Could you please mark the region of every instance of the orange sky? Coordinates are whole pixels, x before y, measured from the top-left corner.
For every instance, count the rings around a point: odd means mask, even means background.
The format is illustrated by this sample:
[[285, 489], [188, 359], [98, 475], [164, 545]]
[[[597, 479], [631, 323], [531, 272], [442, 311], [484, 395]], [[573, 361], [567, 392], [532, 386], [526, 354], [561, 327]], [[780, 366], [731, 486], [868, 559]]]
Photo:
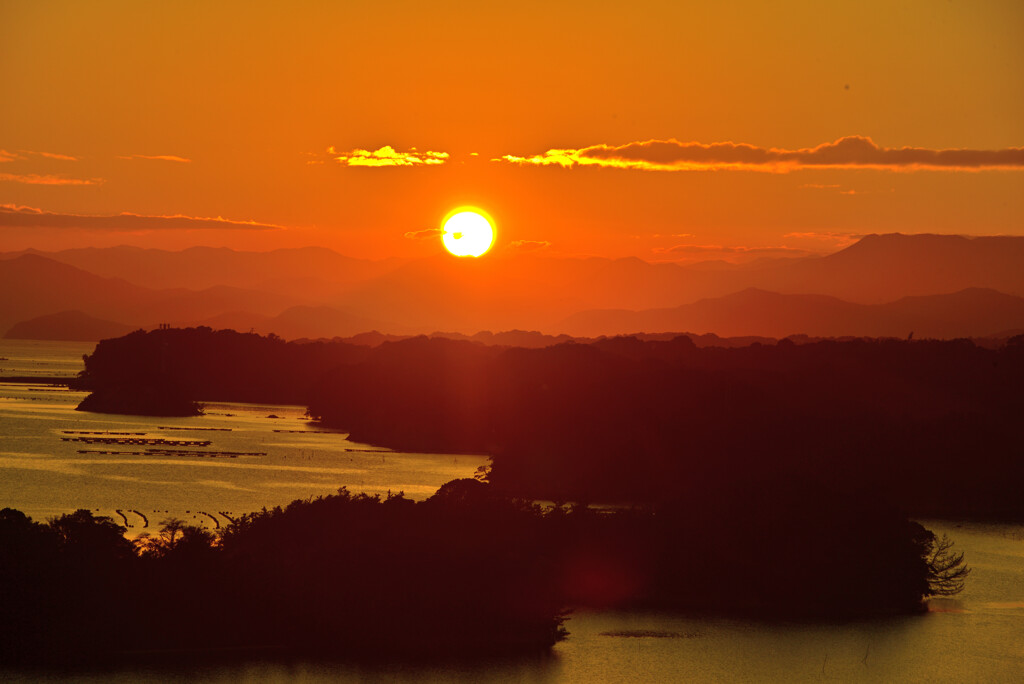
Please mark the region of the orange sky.
[[46, 2], [6, 0], [0, 14], [0, 250], [130, 244], [176, 248], [208, 244], [253, 249], [319, 244], [365, 258], [426, 255], [441, 249], [437, 238], [406, 237], [435, 227], [453, 206], [475, 203], [497, 219], [497, 254], [528, 249], [559, 255], [637, 256], [650, 260], [738, 259], [833, 250], [864, 233], [892, 231], [1024, 235], [1024, 3], [1016, 2], [589, 2], [492, 4], [459, 2], [233, 3]]

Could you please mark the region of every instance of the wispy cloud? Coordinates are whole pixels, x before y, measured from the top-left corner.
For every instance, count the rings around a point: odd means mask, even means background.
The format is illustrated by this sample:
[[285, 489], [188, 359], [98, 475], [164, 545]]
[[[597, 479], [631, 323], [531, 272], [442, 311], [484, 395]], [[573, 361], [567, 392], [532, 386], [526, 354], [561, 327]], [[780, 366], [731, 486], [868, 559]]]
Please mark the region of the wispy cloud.
[[137, 159], [146, 160], [167, 161], [181, 163], [192, 163], [191, 159], [175, 155], [151, 155], [133, 154], [131, 155], [120, 155], [118, 158], [126, 160], [132, 160]]
[[374, 150], [357, 149], [347, 152], [337, 152], [333, 146], [326, 151], [336, 162], [349, 166], [374, 167], [403, 167], [429, 165], [434, 166], [444, 164], [450, 156], [447, 152], [425, 151], [417, 151], [415, 147], [408, 151], [397, 151], [391, 146], [384, 146]]
[[56, 153], [44, 152], [38, 152], [37, 154], [43, 157], [51, 159], [66, 161], [78, 161], [78, 158], [74, 156]]
[[656, 247], [652, 249], [653, 253], [667, 257], [671, 260], [682, 261], [725, 260], [737, 262], [768, 257], [798, 257], [807, 256], [816, 253], [809, 250], [786, 246], [765, 247], [730, 246], [714, 244], [680, 244], [668, 247]]
[[763, 252], [782, 253], [805, 252], [802, 249], [782, 246], [776, 247], [760, 247], [728, 246], [709, 244], [681, 244], [669, 247], [659, 247], [653, 248], [653, 252], [666, 254], [673, 253], [699, 253], [714, 252], [734, 254], [765, 253]]
[[426, 229], [405, 232], [403, 237], [410, 239], [422, 239], [437, 238], [443, 233], [443, 229], [439, 228], [430, 228]]
[[516, 240], [509, 243], [509, 247], [523, 251], [536, 251], [545, 249], [551, 246], [551, 242], [547, 241], [531, 240]]
[[633, 142], [617, 146], [602, 144], [576, 149], [552, 149], [540, 154], [525, 156], [508, 155], [492, 160], [520, 165], [573, 167], [584, 166], [655, 171], [721, 170], [767, 171], [779, 173], [802, 169], [870, 169], [896, 171], [938, 170], [955, 171], [997, 169], [1024, 169], [1024, 148], [1008, 148], [993, 150], [955, 149], [933, 149], [913, 147], [887, 148], [878, 145], [868, 137], [849, 136], [811, 148], [793, 149], [765, 148], [742, 143], [726, 142], [713, 143], [683, 142], [674, 139]]
[[282, 226], [251, 221], [232, 220], [221, 217], [214, 218], [179, 215], [141, 215], [127, 212], [115, 215], [85, 215], [50, 212], [38, 208], [11, 204], [0, 204], [0, 227], [17, 227], [72, 228], [125, 231], [169, 229], [238, 229], [261, 230], [281, 228]]
[[865, 192], [852, 189], [843, 189], [840, 184], [804, 184], [799, 187], [806, 189], [823, 190], [833, 192], [838, 194], [851, 196], [865, 194]]
[[808, 232], [794, 232], [786, 233], [783, 238], [788, 239], [816, 241], [840, 248], [846, 247], [860, 240], [864, 235], [860, 233], [834, 232], [825, 231], [823, 232], [810, 231]]
[[36, 185], [73, 185], [77, 186], [86, 185], [97, 185], [103, 183], [103, 179], [94, 178], [90, 179], [74, 178], [70, 178], [49, 174], [22, 174], [0, 173], [0, 181], [5, 181]]
[[33, 155], [40, 156], [51, 159], [67, 161], [78, 161], [77, 157], [69, 155], [49, 152], [38, 152], [26, 150], [21, 150], [14, 152], [0, 149], [0, 163], [28, 159], [28, 155]]

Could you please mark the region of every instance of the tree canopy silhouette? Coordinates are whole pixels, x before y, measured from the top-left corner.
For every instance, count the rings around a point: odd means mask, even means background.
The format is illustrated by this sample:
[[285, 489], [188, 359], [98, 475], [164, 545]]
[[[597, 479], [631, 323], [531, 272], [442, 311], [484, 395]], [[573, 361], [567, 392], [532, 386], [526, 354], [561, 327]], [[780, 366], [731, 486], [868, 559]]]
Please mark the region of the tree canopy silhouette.
[[112, 521], [82, 510], [40, 524], [9, 508], [0, 512], [0, 661], [117, 658], [140, 652], [272, 653], [382, 658], [398, 655], [477, 655], [544, 651], [566, 636], [563, 622], [568, 608], [599, 606], [670, 608], [746, 615], [836, 618], [920, 611], [925, 596], [955, 594], [967, 573], [961, 553], [891, 507], [853, 491], [816, 489], [809, 497], [805, 482], [745, 483], [712, 504], [688, 500], [618, 509], [555, 506], [544, 508], [475, 480], [456, 480], [419, 504], [399, 494], [383, 498], [339, 490], [337, 495], [313, 498], [242, 516], [216, 534], [174, 519], [165, 520], [158, 534], [129, 543]]

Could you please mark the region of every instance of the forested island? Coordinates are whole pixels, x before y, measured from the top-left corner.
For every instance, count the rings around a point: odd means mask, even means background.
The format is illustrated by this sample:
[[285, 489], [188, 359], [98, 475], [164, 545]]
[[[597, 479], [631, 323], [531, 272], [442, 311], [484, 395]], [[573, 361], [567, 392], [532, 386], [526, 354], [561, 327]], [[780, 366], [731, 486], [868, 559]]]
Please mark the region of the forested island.
[[609, 510], [572, 506], [542, 507], [475, 480], [455, 480], [443, 486], [433, 497], [418, 503], [397, 494], [381, 498], [346, 491], [242, 516], [217, 533], [170, 518], [157, 535], [127, 541], [123, 528], [84, 509], [39, 523], [12, 509], [0, 510], [0, 662], [72, 663], [207, 657], [469, 658], [544, 652], [567, 635], [563, 623], [569, 609], [584, 607], [651, 607], [763, 617], [848, 618], [920, 611], [924, 597], [957, 593], [967, 573], [961, 553], [894, 509], [849, 493], [818, 490], [808, 497], [796, 487], [729, 499], [711, 510], [687, 502]]
[[623, 337], [529, 349], [420, 337], [368, 347], [338, 342], [285, 342], [277, 337], [198, 329], [142, 331], [98, 344], [76, 386], [93, 391], [81, 409], [126, 412], [137, 395], [163, 397], [168, 411], [195, 411], [197, 401], [279, 402], [306, 405], [313, 419], [351, 433], [351, 439], [404, 450], [485, 453], [493, 460], [487, 479], [506, 495], [579, 503], [654, 503], [683, 500], [711, 506], [726, 492], [805, 481], [815, 486], [864, 492], [919, 517], [1024, 519], [1024, 499], [1018, 494], [1024, 477], [1024, 435], [1018, 427], [1024, 404], [1024, 337], [1013, 338], [995, 350], [966, 341], [863, 339], [749, 345], [742, 347], [698, 347], [686, 335], [665, 341]]
[[264, 403], [307, 404], [315, 381], [326, 370], [363, 361], [371, 349], [365, 346], [334, 342], [287, 342], [274, 335], [263, 336], [202, 327], [182, 329], [139, 330], [125, 336], [101, 341], [92, 354], [84, 356], [85, 369], [71, 386], [92, 392], [79, 408], [88, 411], [172, 416], [198, 415], [201, 409], [196, 400]]
[[[171, 648], [188, 648], [182, 627], [203, 610], [213, 615], [194, 636], [212, 649], [261, 648], [322, 653], [445, 652], [518, 652], [547, 648], [563, 637], [566, 609], [594, 606], [638, 607], [770, 617], [845, 618], [919, 611], [928, 596], [954, 594], [962, 588], [968, 567], [947, 539], [937, 539], [910, 517], [1023, 519], [1020, 417], [1024, 408], [1024, 340], [1015, 337], [999, 348], [982, 348], [968, 341], [861, 339], [699, 347], [686, 335], [667, 340], [616, 338], [527, 349], [447, 339], [413, 338], [368, 347], [340, 342], [285, 342], [277, 337], [202, 329], [142, 331], [98, 344], [75, 385], [94, 392], [80, 409], [191, 411], [203, 400], [306, 404], [311, 420], [350, 432], [354, 440], [406, 450], [486, 453], [492, 462], [475, 480], [452, 481], [426, 502], [341, 493], [243, 517], [216, 536], [169, 520], [160, 536], [129, 545], [113, 525], [82, 512], [41, 525], [7, 511], [4, 524], [19, 558], [49, 558], [50, 575], [32, 572], [46, 562], [6, 561], [7, 586], [64, 586], [56, 571], [97, 578], [86, 598], [53, 594], [50, 615], [26, 610], [5, 621], [10, 626], [37, 619], [52, 643], [71, 643], [77, 622], [52, 619], [70, 605], [82, 620], [96, 613], [95, 596]], [[157, 612], [134, 605], [122, 593], [141, 584], [166, 587], [177, 599]], [[117, 557], [117, 571], [94, 572], [81, 565]], [[104, 532], [81, 543], [63, 527]], [[166, 406], [134, 406], [142, 395], [159, 398]], [[123, 649], [145, 649], [143, 636], [131, 635]]]
[[958, 593], [969, 571], [962, 554], [910, 518], [932, 516], [1022, 517], [1019, 417], [1023, 405], [1024, 345], [1018, 338], [995, 350], [965, 341], [843, 340], [700, 348], [686, 335], [667, 340], [616, 338], [530, 349], [416, 337], [369, 347], [337, 342], [285, 342], [277, 337], [198, 329], [142, 331], [99, 343], [75, 385], [92, 391], [82, 410], [189, 413], [202, 401], [294, 402], [308, 406], [311, 420], [352, 432], [351, 439], [407, 450], [487, 453], [493, 462], [473, 479], [451, 481], [426, 501], [340, 492], [245, 515], [215, 534], [170, 518], [157, 535], [128, 541], [121, 527], [84, 509], [40, 524], [9, 508], [0, 513], [0, 657], [7, 661], [207, 652], [220, 655], [267, 653], [374, 658], [543, 652], [565, 637], [564, 619], [573, 608], [623, 607], [777, 618], [844, 619], [921, 612], [925, 598]]

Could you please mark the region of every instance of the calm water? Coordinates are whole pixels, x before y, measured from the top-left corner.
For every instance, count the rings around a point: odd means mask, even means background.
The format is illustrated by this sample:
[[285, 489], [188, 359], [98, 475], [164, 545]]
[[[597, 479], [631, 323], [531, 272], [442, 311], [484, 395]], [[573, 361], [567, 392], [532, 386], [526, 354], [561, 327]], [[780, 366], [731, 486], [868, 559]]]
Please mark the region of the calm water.
[[[358, 666], [309, 662], [255, 662], [231, 666], [138, 667], [94, 672], [0, 671], [0, 679], [14, 681], [164, 682], [169, 681], [253, 682], [258, 681], [333, 682], [608, 682], [661, 681], [1024, 682], [1024, 526], [924, 522], [932, 531], [949, 533], [974, 569], [963, 594], [955, 600], [933, 601], [926, 615], [844, 624], [772, 623], [613, 611], [575, 613], [567, 623], [571, 636], [548, 657], [476, 664]], [[336, 490], [341, 485], [374, 493], [403, 490], [413, 498], [425, 498], [446, 480], [470, 475], [484, 459], [387, 452], [347, 441], [343, 433], [314, 433], [302, 418], [300, 407], [262, 407], [235, 404], [209, 406], [206, 418], [160, 419], [75, 413], [72, 409], [82, 395], [48, 388], [0, 385], [0, 505], [18, 508], [39, 519], [83, 506], [120, 520], [119, 509], [135, 534], [147, 531], [137, 510], [154, 525], [167, 514], [212, 527], [225, 522], [225, 516]], [[0, 342], [0, 374], [74, 374], [88, 345]], [[65, 432], [141, 432], [144, 439], [211, 440], [210, 447], [158, 446], [169, 449], [259, 453], [249, 457], [78, 453], [93, 450], [145, 451], [146, 447], [87, 444], [61, 440], [88, 436]]]
[[[413, 499], [425, 499], [451, 478], [470, 477], [487, 459], [478, 456], [399, 453], [349, 441], [346, 434], [313, 427], [303, 418], [304, 407], [239, 404], [207, 404], [205, 417], [159, 418], [74, 412], [84, 394], [48, 386], [0, 383], [0, 505], [16, 508], [39, 520], [84, 507], [127, 525], [132, 535], [150, 530], [170, 515], [212, 528], [239, 514], [288, 503], [294, 499], [333, 493], [341, 486], [375, 495], [401, 491]], [[92, 350], [88, 344], [0, 341], [0, 375], [73, 375], [81, 369], [81, 354]], [[117, 444], [117, 439], [156, 442], [148, 444]]]

